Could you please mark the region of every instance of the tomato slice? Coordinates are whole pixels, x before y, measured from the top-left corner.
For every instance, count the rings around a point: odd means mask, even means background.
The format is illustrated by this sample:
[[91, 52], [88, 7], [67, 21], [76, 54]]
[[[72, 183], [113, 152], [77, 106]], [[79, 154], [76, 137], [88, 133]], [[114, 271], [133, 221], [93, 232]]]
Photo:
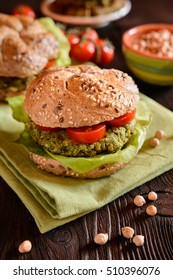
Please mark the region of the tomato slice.
[[48, 132], [58, 131], [62, 128], [55, 127], [53, 128], [51, 127], [47, 127], [41, 126], [36, 124], [36, 127], [43, 131]]
[[53, 67], [55, 64], [55, 59], [51, 59], [53, 60], [49, 60], [46, 66], [45, 65], [45, 69], [47, 69]]
[[98, 141], [104, 137], [106, 133], [106, 124], [99, 124], [97, 125], [89, 126], [77, 128], [68, 128], [66, 129], [68, 137], [77, 142], [88, 144], [93, 143]]
[[107, 125], [108, 124], [111, 126], [121, 126], [125, 125], [129, 123], [135, 118], [136, 110], [135, 108], [134, 110], [123, 115], [113, 119], [114, 120], [107, 121]]

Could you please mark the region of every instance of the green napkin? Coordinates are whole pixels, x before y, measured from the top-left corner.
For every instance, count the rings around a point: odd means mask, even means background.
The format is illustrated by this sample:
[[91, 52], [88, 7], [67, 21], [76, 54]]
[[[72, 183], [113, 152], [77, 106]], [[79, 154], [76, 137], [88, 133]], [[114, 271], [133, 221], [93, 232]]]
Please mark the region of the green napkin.
[[[47, 232], [52, 229], [75, 219], [101, 207], [127, 192], [159, 175], [173, 167], [173, 113], [146, 96], [141, 95], [141, 99], [144, 100], [152, 112], [153, 116], [152, 122], [147, 131], [147, 138], [142, 148], [136, 157], [123, 169], [111, 176], [99, 179], [81, 179], [65, 178], [48, 173], [40, 170], [30, 161], [28, 153], [22, 146], [14, 143], [23, 129], [23, 124], [17, 122], [12, 118], [9, 106], [4, 104], [0, 105], [0, 174], [9, 185], [17, 194], [33, 216], [41, 233]], [[155, 135], [155, 130], [163, 129], [166, 134], [166, 138], [162, 139], [160, 145], [154, 148], [150, 146], [149, 141]]]

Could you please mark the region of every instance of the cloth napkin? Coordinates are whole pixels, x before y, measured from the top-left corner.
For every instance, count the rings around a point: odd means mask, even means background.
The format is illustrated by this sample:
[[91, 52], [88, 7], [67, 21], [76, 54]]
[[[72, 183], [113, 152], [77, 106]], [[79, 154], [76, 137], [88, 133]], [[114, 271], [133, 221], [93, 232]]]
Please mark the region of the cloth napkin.
[[[10, 107], [5, 104], [0, 105], [0, 174], [22, 201], [33, 216], [38, 227], [42, 234], [52, 229], [78, 218], [103, 206], [124, 194], [159, 175], [172, 168], [173, 168], [173, 113], [145, 95], [141, 94], [141, 98], [149, 107], [153, 115], [152, 121], [147, 131], [147, 138], [143, 146], [136, 157], [123, 169], [111, 176], [98, 179], [81, 179], [65, 178], [48, 173], [38, 169], [31, 161], [27, 152], [22, 145], [19, 145], [14, 142], [18, 137], [24, 126], [13, 119]], [[150, 146], [150, 139], [154, 137], [155, 131], [160, 129], [164, 130], [166, 134], [165, 138], [161, 140], [160, 145], [154, 148]]]

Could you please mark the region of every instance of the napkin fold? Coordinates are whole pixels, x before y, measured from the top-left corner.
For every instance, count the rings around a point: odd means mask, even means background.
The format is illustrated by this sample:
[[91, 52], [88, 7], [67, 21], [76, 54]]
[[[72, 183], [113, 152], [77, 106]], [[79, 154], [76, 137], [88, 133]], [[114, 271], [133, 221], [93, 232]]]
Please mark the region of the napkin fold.
[[[19, 197], [33, 216], [38, 227], [42, 234], [54, 228], [78, 218], [103, 206], [140, 185], [148, 181], [170, 169], [173, 168], [173, 113], [147, 96], [141, 94], [141, 99], [147, 104], [153, 115], [152, 121], [147, 131], [147, 138], [143, 146], [136, 157], [124, 168], [112, 176], [98, 179], [85, 179], [65, 178], [48, 173], [38, 169], [35, 165], [29, 158], [27, 150], [21, 145], [14, 143], [23, 129], [23, 124], [19, 123], [13, 119], [10, 107], [5, 104], [0, 105], [0, 174]], [[161, 140], [160, 145], [154, 148], [149, 144], [151, 138], [154, 137], [155, 131], [160, 129], [164, 130], [166, 134], [165, 138]]]

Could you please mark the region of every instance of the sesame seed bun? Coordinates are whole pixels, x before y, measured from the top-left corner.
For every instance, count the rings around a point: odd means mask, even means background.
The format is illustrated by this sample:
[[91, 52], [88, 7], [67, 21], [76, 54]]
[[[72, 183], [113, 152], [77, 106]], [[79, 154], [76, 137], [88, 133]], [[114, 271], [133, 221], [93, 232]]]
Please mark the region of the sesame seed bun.
[[77, 65], [75, 66], [61, 67], [44, 71], [37, 76], [28, 86], [26, 91], [24, 108], [34, 123], [41, 126], [50, 127], [59, 127], [63, 128], [70, 127], [78, 127], [89, 126], [110, 120], [134, 109], [139, 100], [139, 92], [137, 87], [131, 77], [121, 71], [113, 69], [100, 69], [99, 67], [91, 65]]
[[24, 93], [20, 90], [20, 85], [16, 86], [14, 91], [13, 81], [11, 85], [10, 79], [8, 81], [8, 88], [6, 82], [6, 78], [18, 79], [27, 79], [32, 76], [37, 74], [44, 69], [47, 64], [49, 60], [57, 58], [59, 46], [59, 44], [55, 36], [50, 32], [36, 19], [35, 20], [25, 16], [14, 16], [0, 13], [0, 78], [1, 82], [0, 101], [4, 101], [6, 97], [19, 95]]
[[58, 44], [57, 40], [54, 35], [46, 30], [41, 23], [37, 20], [32, 20], [27, 17], [18, 17], [10, 15], [0, 13], [0, 50], [1, 48], [0, 57], [0, 77], [16, 77], [25, 78], [37, 74], [45, 67], [49, 60], [57, 57], [58, 49]]
[[90, 171], [82, 173], [77, 172], [65, 166], [64, 166], [56, 160], [48, 158], [42, 157], [44, 156], [37, 155], [33, 153], [30, 153], [30, 157], [32, 161], [36, 164], [39, 169], [46, 171], [53, 174], [66, 177], [83, 178], [99, 178], [109, 176], [115, 173], [126, 166], [129, 162], [124, 163], [116, 162], [118, 163], [110, 164], [106, 164], [97, 168], [93, 169]]

